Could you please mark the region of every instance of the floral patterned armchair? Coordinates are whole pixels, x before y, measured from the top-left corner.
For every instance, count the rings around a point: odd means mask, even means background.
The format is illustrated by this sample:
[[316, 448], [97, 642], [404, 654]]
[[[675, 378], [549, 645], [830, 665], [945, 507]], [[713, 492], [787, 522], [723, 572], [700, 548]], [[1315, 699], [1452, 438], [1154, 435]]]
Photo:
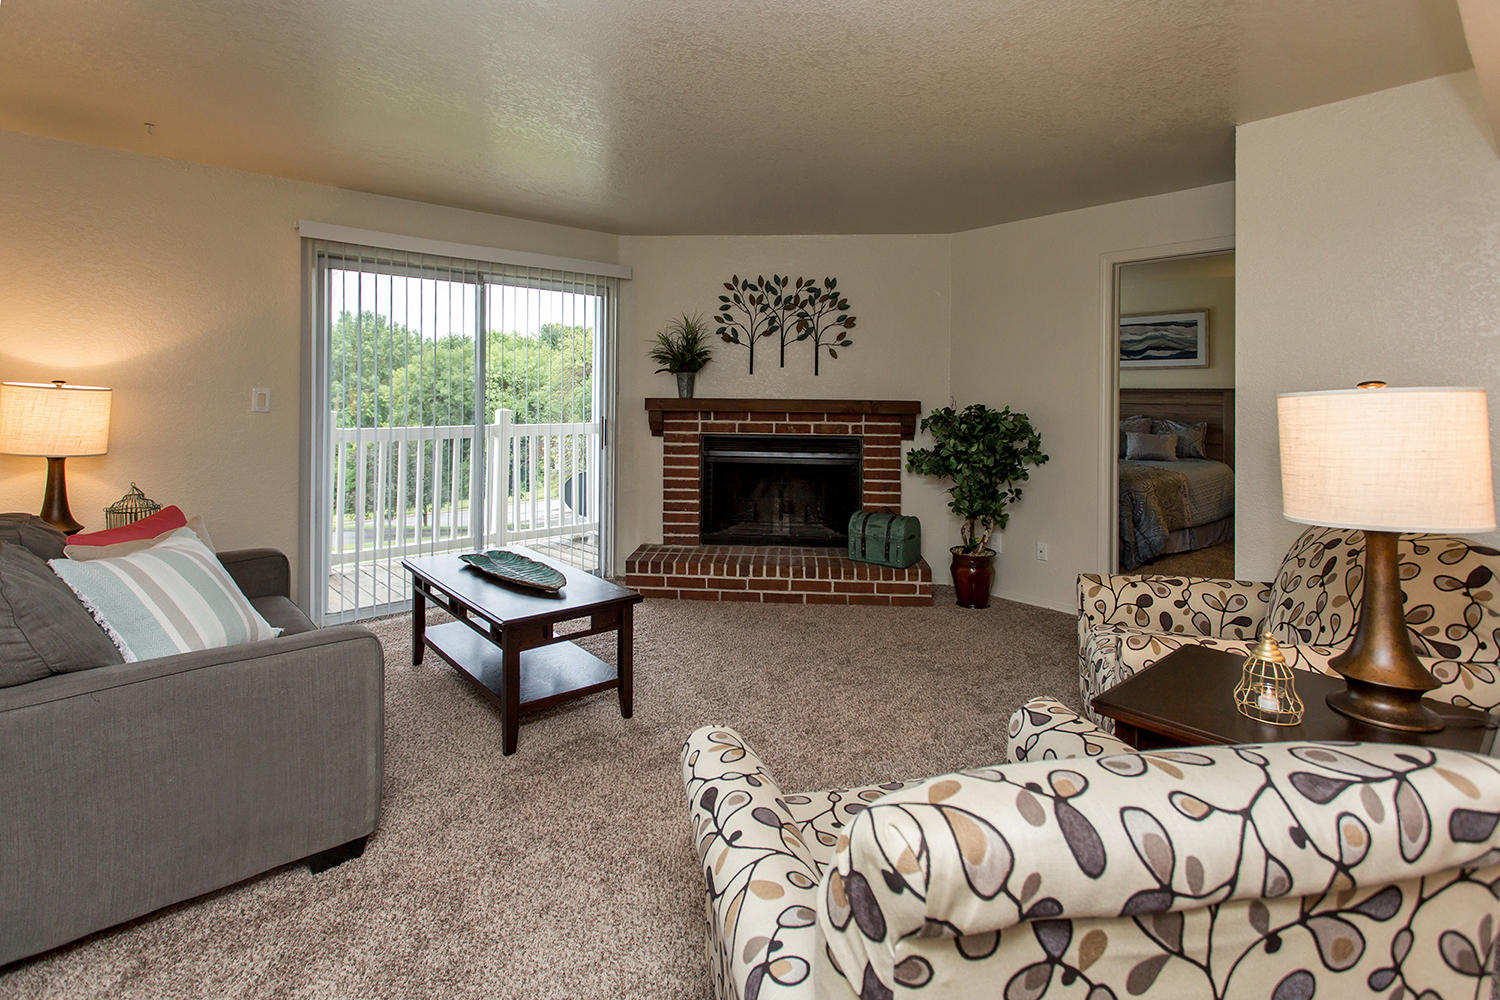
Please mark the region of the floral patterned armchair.
[[1270, 997], [1276, 1000], [1359, 995], [1489, 997], [1489, 964], [1500, 916], [1500, 763], [1466, 753], [1383, 745], [1290, 743], [1047, 759], [961, 771], [928, 779], [803, 795], [784, 795], [752, 749], [731, 729], [709, 726], [690, 735], [682, 752], [694, 843], [705, 882], [709, 962], [717, 998], [730, 998], [1057, 997]]
[[[1089, 708], [1091, 698], [1188, 643], [1247, 654], [1261, 628], [1271, 629], [1291, 666], [1331, 674], [1327, 662], [1350, 644], [1362, 595], [1364, 547], [1360, 531], [1316, 527], [1305, 530], [1286, 554], [1274, 583], [1160, 576], [1083, 574], [1077, 578], [1080, 688], [1088, 718], [1110, 732], [1114, 723]], [[1500, 702], [1500, 552], [1458, 536], [1402, 535], [1398, 548], [1407, 625], [1416, 652], [1442, 685], [1429, 696], [1455, 704], [1494, 711]]]

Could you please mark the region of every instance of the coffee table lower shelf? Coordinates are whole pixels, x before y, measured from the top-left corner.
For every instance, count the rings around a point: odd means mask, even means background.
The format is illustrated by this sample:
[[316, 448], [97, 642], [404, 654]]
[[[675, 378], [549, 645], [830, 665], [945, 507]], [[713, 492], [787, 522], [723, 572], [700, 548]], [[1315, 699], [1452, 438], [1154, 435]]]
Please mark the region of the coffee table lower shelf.
[[[545, 646], [524, 650], [521, 654], [520, 711], [535, 712], [566, 701], [619, 687], [617, 670], [572, 642], [562, 641]], [[504, 710], [503, 649], [462, 622], [455, 621], [425, 628], [424, 643]]]

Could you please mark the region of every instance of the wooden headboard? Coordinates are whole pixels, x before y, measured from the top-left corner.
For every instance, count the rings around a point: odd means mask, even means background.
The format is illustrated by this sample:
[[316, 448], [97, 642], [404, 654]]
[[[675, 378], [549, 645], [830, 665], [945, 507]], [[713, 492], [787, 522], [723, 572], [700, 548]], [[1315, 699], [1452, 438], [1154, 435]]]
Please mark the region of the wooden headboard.
[[1156, 419], [1171, 419], [1186, 423], [1206, 422], [1208, 426], [1205, 451], [1209, 458], [1234, 466], [1234, 390], [1199, 388], [1120, 388], [1119, 393], [1119, 417], [1146, 416]]

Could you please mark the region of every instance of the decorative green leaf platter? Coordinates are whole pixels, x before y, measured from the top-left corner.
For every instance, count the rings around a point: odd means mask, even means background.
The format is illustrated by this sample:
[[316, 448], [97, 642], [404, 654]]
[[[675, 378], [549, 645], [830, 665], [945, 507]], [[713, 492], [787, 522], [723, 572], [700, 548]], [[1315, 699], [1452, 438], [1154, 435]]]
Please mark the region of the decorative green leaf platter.
[[552, 567], [515, 552], [504, 550], [490, 550], [485, 552], [460, 554], [460, 559], [479, 571], [503, 582], [556, 595], [567, 582], [563, 573]]

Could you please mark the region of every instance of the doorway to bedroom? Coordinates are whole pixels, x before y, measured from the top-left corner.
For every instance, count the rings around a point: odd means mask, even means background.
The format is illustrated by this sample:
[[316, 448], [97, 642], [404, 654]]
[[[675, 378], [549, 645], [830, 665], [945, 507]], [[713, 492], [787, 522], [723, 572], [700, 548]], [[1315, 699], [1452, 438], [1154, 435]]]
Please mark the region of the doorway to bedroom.
[[1120, 263], [1115, 270], [1115, 350], [1118, 432], [1113, 498], [1116, 531], [1115, 564], [1118, 572], [1220, 578], [1234, 577], [1234, 408], [1235, 254], [1226, 251]]

